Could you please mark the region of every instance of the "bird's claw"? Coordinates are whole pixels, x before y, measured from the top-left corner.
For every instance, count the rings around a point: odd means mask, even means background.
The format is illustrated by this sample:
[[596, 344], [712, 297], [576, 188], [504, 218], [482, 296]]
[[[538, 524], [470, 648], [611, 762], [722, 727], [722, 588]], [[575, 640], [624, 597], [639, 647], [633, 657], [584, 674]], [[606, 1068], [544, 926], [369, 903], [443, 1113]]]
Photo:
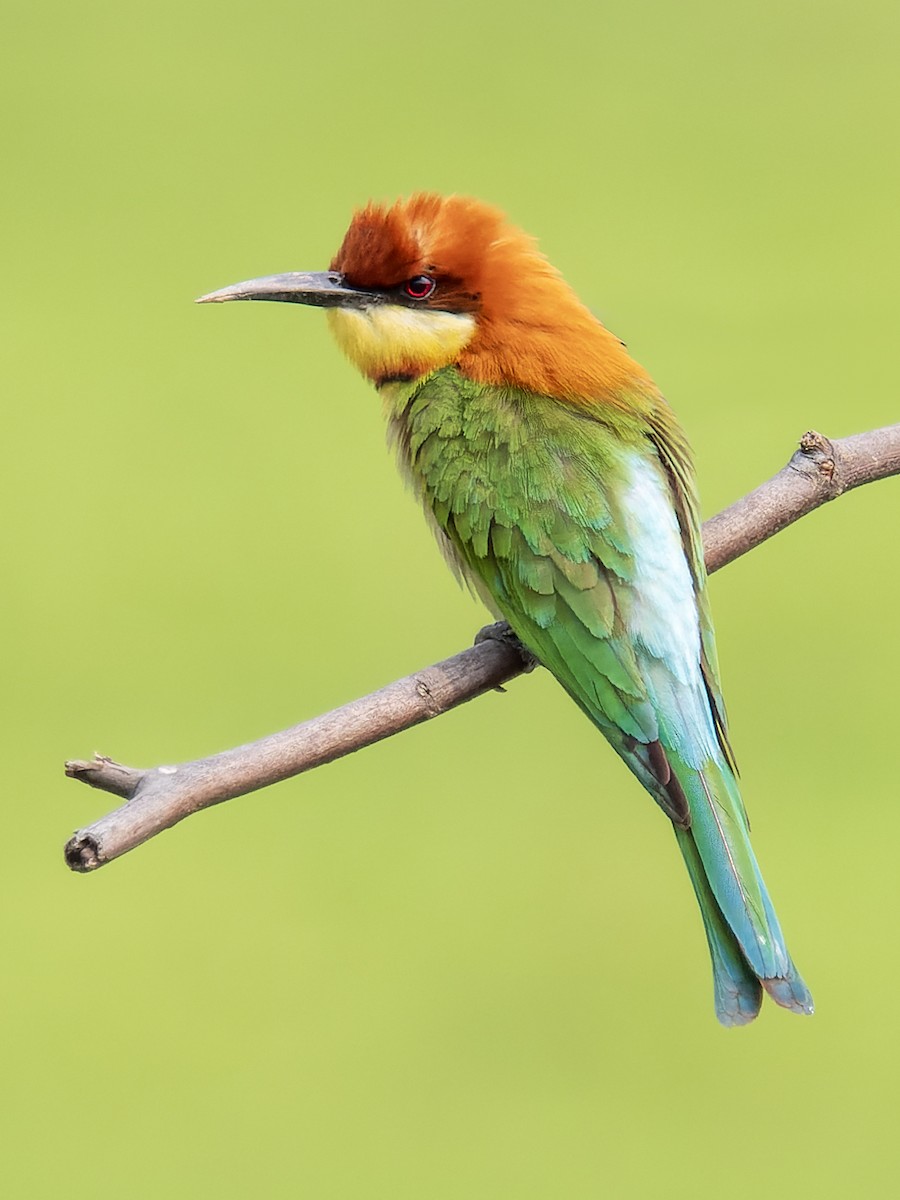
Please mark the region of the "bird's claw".
[[522, 660], [524, 672], [528, 673], [534, 670], [540, 664], [538, 660], [524, 645], [513, 631], [507, 622], [500, 621], [486, 626], [479, 630], [474, 639], [474, 645], [493, 640], [501, 642], [514, 648], [519, 654]]

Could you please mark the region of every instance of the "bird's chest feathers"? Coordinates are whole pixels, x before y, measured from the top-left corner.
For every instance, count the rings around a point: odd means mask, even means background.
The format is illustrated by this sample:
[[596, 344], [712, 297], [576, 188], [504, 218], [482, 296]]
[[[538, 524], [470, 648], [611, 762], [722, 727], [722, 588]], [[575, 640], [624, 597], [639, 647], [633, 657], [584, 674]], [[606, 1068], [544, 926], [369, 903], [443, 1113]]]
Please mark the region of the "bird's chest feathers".
[[405, 307], [401, 305], [383, 304], [361, 309], [333, 308], [328, 310], [330, 327], [341, 349], [360, 371], [378, 383], [387, 379], [420, 377], [447, 365], [455, 360], [474, 334], [475, 322], [471, 315]]
[[503, 508], [504, 478], [516, 456], [514, 448], [524, 434], [517, 414], [496, 395], [483, 395], [461, 385], [457, 372], [452, 367], [413, 381], [392, 381], [379, 388], [388, 425], [388, 438], [396, 453], [400, 470], [422, 503], [442, 550], [455, 573], [469, 583], [493, 607], [469, 568], [466, 538], [459, 537], [462, 529], [483, 542], [491, 522]]
[[[513, 390], [476, 388], [451, 368], [414, 383], [395, 383], [382, 388], [391, 436], [403, 469], [426, 508], [448, 559], [492, 608], [514, 622], [517, 611], [549, 633], [585, 624], [627, 644], [651, 701], [663, 711], [681, 714], [679, 752], [698, 764], [717, 752], [702, 671], [696, 588], [685, 554], [670, 485], [658, 457], [648, 445], [571, 413], [546, 399]], [[590, 590], [594, 586], [612, 605], [605, 628], [600, 609], [591, 609]], [[529, 634], [526, 620], [519, 636]]]
[[518, 413], [496, 393], [482, 394], [459, 385], [458, 372], [450, 368], [413, 381], [391, 381], [380, 388], [388, 425], [389, 439], [396, 451], [400, 468], [429, 507], [449, 503], [457, 512], [497, 491], [498, 476], [504, 475], [503, 462], [508, 470], [515, 470], [515, 453], [511, 456], [524, 432]]

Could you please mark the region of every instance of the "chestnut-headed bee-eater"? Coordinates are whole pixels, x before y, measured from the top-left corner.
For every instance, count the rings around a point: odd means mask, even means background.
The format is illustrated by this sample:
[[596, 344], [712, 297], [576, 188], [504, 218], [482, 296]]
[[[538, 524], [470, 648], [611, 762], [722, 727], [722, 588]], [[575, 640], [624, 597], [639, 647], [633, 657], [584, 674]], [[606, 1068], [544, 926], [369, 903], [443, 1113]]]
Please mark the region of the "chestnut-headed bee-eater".
[[202, 301], [273, 300], [324, 307], [339, 347], [380, 392], [398, 459], [453, 566], [559, 682], [606, 738], [671, 821], [701, 909], [712, 959], [716, 1014], [724, 1025], [744, 1025], [758, 1014], [764, 988], [776, 1003], [797, 1013], [812, 1013], [812, 996], [793, 965], [752, 849], [727, 732], [708, 597], [692, 459], [684, 433], [650, 376], [577, 297], [528, 236], [496, 209], [471, 198], [418, 194], [389, 206], [372, 203], [356, 212], [328, 272], [280, 274], [236, 284], [203, 297]]

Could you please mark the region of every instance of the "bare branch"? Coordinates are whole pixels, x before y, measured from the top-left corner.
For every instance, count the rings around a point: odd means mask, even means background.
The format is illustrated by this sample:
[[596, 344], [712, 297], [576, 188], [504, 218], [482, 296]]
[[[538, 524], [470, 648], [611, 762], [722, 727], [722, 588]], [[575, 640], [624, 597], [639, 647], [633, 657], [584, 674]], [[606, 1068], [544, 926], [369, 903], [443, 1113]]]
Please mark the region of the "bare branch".
[[197, 811], [320, 766], [443, 713], [491, 689], [495, 689], [535, 665], [503, 623], [482, 630], [476, 646], [312, 720], [270, 736], [200, 760], [148, 769], [132, 769], [99, 754], [91, 761], [67, 761], [66, 775], [124, 798], [127, 803], [76, 834], [65, 847], [66, 862], [74, 871], [91, 871]]
[[900, 473], [900, 424], [832, 441], [813, 431], [804, 434], [796, 452], [780, 472], [704, 524], [703, 535], [706, 566], [709, 573], [716, 571], [822, 505], [861, 485]]
[[[200, 810], [320, 766], [432, 718], [505, 683], [535, 665], [506, 627], [500, 624], [482, 631], [473, 647], [351, 703], [285, 731], [198, 761], [149, 769], [129, 768], [99, 754], [93, 761], [68, 761], [66, 775], [126, 799], [124, 805], [74, 834], [64, 849], [67, 863], [75, 871], [90, 872]], [[712, 573], [821, 505], [858, 486], [900, 473], [900, 424], [834, 441], [812, 431], [803, 435], [798, 451], [777, 475], [703, 525], [706, 568]]]

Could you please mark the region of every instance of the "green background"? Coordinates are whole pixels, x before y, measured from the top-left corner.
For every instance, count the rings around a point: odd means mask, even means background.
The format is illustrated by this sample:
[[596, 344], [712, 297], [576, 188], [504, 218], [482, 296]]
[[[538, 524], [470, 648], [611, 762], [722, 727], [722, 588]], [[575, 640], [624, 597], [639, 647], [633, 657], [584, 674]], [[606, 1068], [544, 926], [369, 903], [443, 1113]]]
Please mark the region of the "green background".
[[4, 1191], [13, 1197], [316, 1197], [324, 1200], [752, 1196], [775, 1189], [832, 1197], [889, 1190], [898, 1172], [897, 714], [900, 483], [879, 483], [819, 512], [715, 577], [712, 587], [732, 723], [760, 860], [819, 1012], [803, 1021], [767, 1005], [755, 1027], [728, 1033], [715, 1024], [702, 925], [666, 822], [549, 677], [534, 676], [354, 758], [197, 817], [93, 876], [75, 877], [62, 864], [62, 843], [113, 801], [63, 779], [62, 760], [100, 750], [139, 766], [197, 756], [290, 725], [464, 647], [484, 615], [454, 584], [385, 451], [378, 400], [333, 347], [320, 314], [285, 306], [192, 307], [195, 295], [255, 274], [326, 267], [355, 205], [425, 187], [484, 196], [540, 237], [544, 250], [659, 381], [692, 435], [707, 515], [778, 470], [806, 427], [835, 436], [896, 421], [900, 10], [895, 3], [515, 3], [5, 2], [2, 20], [2, 532], [3, 591], [2, 1152]]

